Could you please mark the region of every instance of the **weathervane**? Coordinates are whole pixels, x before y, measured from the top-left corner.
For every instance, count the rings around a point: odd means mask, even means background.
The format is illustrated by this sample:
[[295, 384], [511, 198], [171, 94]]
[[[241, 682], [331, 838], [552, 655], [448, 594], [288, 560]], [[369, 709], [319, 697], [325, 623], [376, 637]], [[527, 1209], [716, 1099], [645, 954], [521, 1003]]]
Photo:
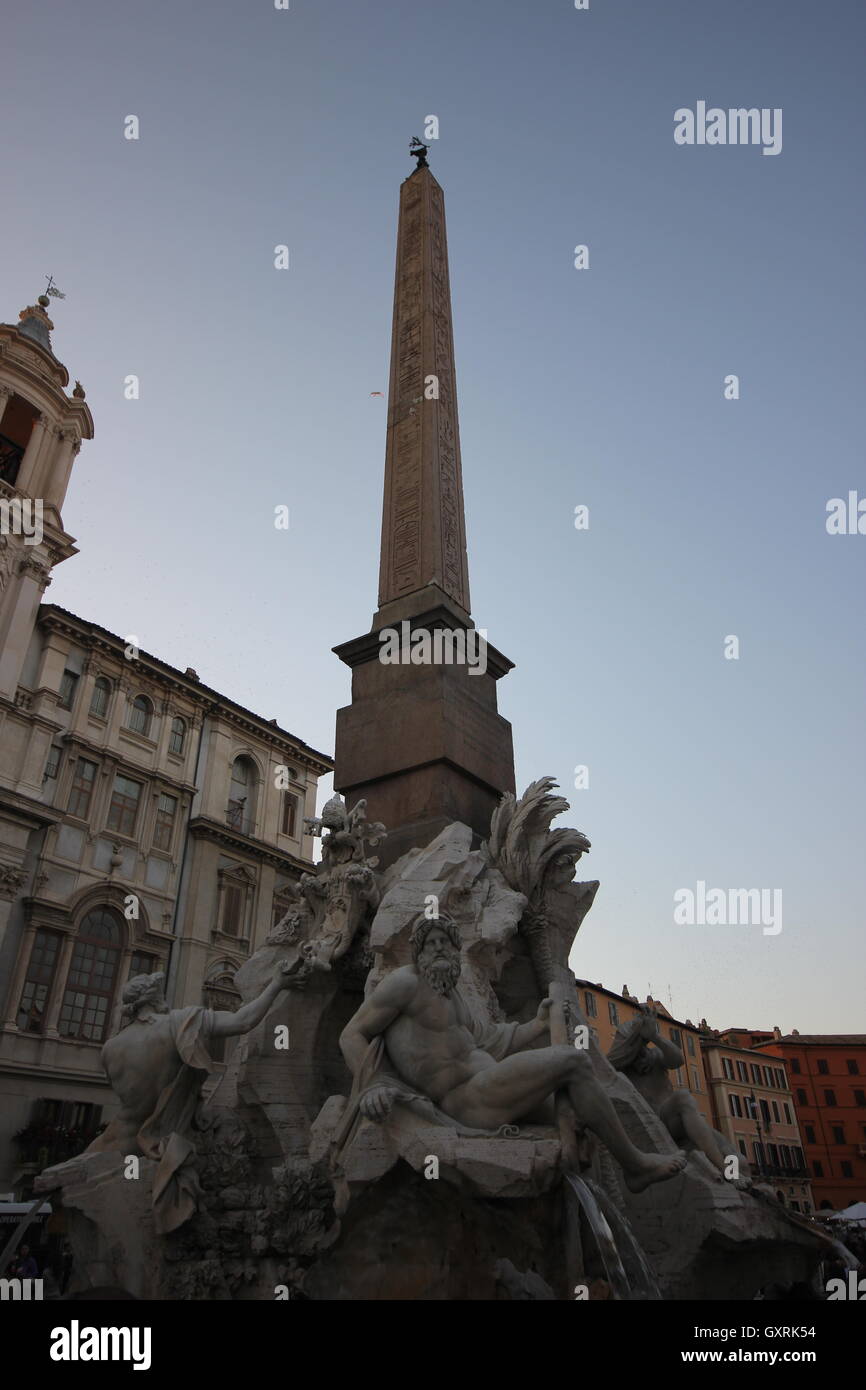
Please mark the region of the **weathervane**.
[[421, 142], [417, 137], [412, 137], [410, 145], [410, 155], [417, 159], [416, 169], [426, 168], [429, 167], [426, 157], [429, 147]]
[[65, 293], [61, 292], [54, 284], [54, 280], [53, 275], [45, 277], [48, 281], [46, 292], [48, 296], [57, 297], [62, 299], [66, 297]]

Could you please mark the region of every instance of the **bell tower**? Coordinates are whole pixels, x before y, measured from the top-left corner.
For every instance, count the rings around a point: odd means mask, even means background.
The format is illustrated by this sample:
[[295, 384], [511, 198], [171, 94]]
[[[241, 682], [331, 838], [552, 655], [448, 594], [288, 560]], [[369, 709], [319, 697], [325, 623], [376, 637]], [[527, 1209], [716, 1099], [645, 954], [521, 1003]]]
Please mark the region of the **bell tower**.
[[74, 541], [64, 528], [61, 513], [74, 461], [83, 439], [93, 438], [93, 420], [79, 382], [68, 396], [69, 373], [54, 355], [50, 335], [54, 325], [46, 312], [51, 300], [42, 294], [36, 303], [21, 310], [18, 325], [0, 324], [0, 699], [14, 703], [23, 665], [42, 595], [50, 582], [52, 567], [76, 553]]

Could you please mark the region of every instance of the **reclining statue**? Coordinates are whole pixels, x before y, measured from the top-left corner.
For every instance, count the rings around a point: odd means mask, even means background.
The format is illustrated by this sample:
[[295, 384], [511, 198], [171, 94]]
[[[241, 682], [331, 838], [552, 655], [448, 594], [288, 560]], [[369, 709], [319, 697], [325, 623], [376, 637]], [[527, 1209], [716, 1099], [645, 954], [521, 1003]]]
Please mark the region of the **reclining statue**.
[[[614, 1041], [607, 1055], [612, 1066], [627, 1077], [664, 1123], [675, 1142], [693, 1147], [703, 1153], [722, 1176], [726, 1176], [727, 1145], [723, 1135], [711, 1128], [702, 1115], [693, 1097], [687, 1089], [673, 1087], [668, 1073], [685, 1065], [684, 1053], [672, 1042], [661, 1035], [655, 1013], [643, 1005], [642, 1015], [618, 1027]], [[738, 1169], [745, 1166], [745, 1160], [737, 1155]]]
[[383, 1122], [395, 1102], [425, 1097], [464, 1131], [490, 1133], [530, 1116], [559, 1089], [566, 1092], [577, 1120], [596, 1134], [623, 1167], [627, 1187], [636, 1192], [679, 1174], [686, 1162], [685, 1154], [650, 1154], [637, 1149], [629, 1139], [594, 1072], [588, 1052], [567, 1045], [536, 1047], [532, 1045], [549, 1032], [550, 999], [542, 1000], [535, 1019], [526, 1023], [483, 1023], [474, 1016], [458, 987], [461, 970], [461, 938], [456, 924], [444, 914], [433, 920], [423, 915], [415, 920], [411, 940], [413, 963], [393, 970], [379, 983], [345, 1028], [339, 1042], [355, 1083], [352, 1102], [367, 1119]]
[[162, 1235], [182, 1225], [195, 1212], [200, 1195], [192, 1134], [203, 1083], [215, 1066], [207, 1045], [213, 1040], [246, 1034], [263, 1021], [281, 990], [303, 988], [311, 968], [297, 959], [293, 964], [280, 960], [273, 978], [259, 996], [234, 1012], [212, 1010], [199, 1005], [169, 1010], [164, 995], [165, 976], [161, 973], [133, 977], [124, 987], [120, 1029], [102, 1048], [102, 1063], [121, 1106], [119, 1112], [85, 1152], [112, 1151], [156, 1160], [152, 1197], [156, 1231]]

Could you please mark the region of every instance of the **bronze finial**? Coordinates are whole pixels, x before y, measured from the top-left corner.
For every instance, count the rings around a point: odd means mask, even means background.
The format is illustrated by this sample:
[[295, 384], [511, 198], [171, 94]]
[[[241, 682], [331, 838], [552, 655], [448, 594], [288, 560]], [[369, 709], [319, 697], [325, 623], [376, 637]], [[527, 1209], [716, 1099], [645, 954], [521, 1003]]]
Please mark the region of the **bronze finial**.
[[417, 162], [416, 169], [429, 167], [426, 157], [429, 147], [421, 142], [417, 137], [413, 137], [410, 146], [410, 155], [416, 158]]

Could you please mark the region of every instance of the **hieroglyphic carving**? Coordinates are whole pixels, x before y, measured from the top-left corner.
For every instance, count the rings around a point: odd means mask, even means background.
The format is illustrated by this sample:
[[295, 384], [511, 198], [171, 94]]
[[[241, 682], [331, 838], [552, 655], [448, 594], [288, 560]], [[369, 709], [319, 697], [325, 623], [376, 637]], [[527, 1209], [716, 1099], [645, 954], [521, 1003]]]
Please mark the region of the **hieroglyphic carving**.
[[[469, 604], [453, 359], [450, 298], [442, 191], [425, 169], [407, 181], [402, 190], [398, 243], [388, 440], [386, 454], [386, 491], [380, 604], [436, 581], [467, 611]], [[438, 380], [438, 399], [425, 397], [425, 380], [433, 374]]]

